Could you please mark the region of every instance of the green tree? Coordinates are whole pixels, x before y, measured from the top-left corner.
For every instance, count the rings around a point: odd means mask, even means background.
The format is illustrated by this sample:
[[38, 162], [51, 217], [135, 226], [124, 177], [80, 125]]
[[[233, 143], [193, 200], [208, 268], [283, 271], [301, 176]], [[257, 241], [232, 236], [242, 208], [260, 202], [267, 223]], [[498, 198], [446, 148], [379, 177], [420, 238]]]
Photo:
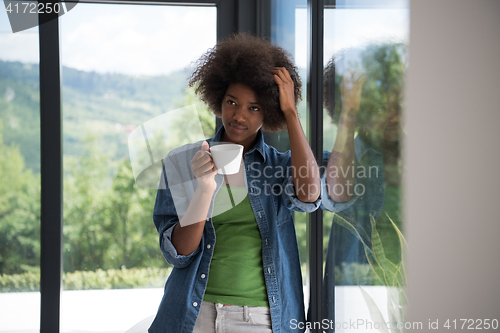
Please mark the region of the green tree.
[[116, 173], [113, 179], [113, 184], [107, 196], [109, 199], [109, 216], [113, 230], [113, 241], [108, 254], [108, 261], [115, 267], [144, 267], [161, 266], [161, 254], [158, 250], [157, 234], [152, 219], [152, 213], [154, 205], [156, 190], [146, 189], [138, 187], [134, 180], [130, 163], [128, 160], [122, 160]]
[[406, 46], [402, 44], [387, 43], [379, 45], [379, 44], [370, 45], [361, 53], [363, 66], [367, 79], [362, 90], [360, 106], [360, 110], [357, 121], [360, 124], [368, 124], [372, 118], [380, 112], [386, 112], [389, 105], [400, 104], [403, 100], [404, 81], [407, 64]]
[[[204, 134], [207, 139], [215, 135], [215, 124], [216, 126], [215, 116], [207, 107], [205, 103], [201, 101], [195, 93], [195, 88], [184, 88], [184, 94], [180, 102], [176, 102], [176, 106], [180, 108], [190, 105], [194, 105], [197, 111], [199, 119], [183, 119], [179, 120], [178, 125], [180, 125], [176, 127], [179, 132], [175, 137], [186, 137], [186, 130], [194, 126], [199, 121], [202, 128]], [[184, 143], [190, 143], [188, 141]]]
[[25, 170], [24, 160], [17, 147], [4, 145], [2, 135], [2, 122], [0, 121], [0, 235], [0, 274], [15, 274], [30, 270], [36, 270], [39, 265], [40, 255], [40, 175], [35, 176], [30, 170]]
[[97, 139], [89, 136], [85, 141], [85, 149], [83, 155], [79, 158], [68, 156], [64, 158], [64, 243], [64, 271], [85, 270], [94, 270], [102, 267], [107, 252], [111, 244], [113, 228], [107, 215], [107, 204], [106, 189], [109, 185], [109, 158], [98, 150], [98, 146], [94, 143]]

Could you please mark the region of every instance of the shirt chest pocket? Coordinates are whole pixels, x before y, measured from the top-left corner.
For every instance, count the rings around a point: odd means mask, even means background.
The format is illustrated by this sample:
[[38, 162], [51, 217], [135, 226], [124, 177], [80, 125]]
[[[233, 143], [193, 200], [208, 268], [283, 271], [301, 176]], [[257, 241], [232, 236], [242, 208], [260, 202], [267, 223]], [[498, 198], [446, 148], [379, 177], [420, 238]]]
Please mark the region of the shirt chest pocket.
[[281, 184], [276, 183], [270, 186], [270, 192], [272, 199], [274, 216], [276, 219], [278, 227], [279, 226], [283, 225], [292, 221], [292, 214], [290, 210], [283, 204], [282, 196], [286, 194], [283, 193], [284, 190]]

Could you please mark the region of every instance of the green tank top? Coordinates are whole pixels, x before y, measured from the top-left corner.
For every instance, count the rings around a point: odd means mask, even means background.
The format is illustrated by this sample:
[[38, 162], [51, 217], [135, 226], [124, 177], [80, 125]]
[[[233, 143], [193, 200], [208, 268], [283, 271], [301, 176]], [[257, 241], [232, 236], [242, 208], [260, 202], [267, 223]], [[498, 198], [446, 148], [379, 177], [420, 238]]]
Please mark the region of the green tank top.
[[214, 206], [214, 212], [212, 220], [215, 229], [216, 239], [213, 256], [210, 266], [206, 291], [203, 300], [209, 302], [245, 306], [269, 306], [264, 277], [262, 258], [262, 241], [259, 229], [245, 187], [236, 187], [222, 186], [215, 199]]

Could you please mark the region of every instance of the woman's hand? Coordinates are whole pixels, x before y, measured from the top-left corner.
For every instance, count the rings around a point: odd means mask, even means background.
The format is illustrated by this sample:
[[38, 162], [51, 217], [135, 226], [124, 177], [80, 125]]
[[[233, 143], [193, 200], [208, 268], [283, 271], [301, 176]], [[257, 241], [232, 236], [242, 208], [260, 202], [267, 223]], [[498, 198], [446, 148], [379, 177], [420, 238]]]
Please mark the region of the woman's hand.
[[[354, 147], [355, 121], [360, 105], [362, 87], [366, 79], [366, 77], [362, 71], [358, 71], [354, 72], [351, 70], [344, 74], [340, 87], [341, 95], [342, 105], [335, 143], [327, 166], [326, 175], [326, 181], [328, 189], [328, 193], [332, 200], [339, 202], [346, 202], [350, 200], [352, 196], [349, 191], [349, 185], [354, 183], [354, 178], [351, 173], [345, 171], [354, 168], [354, 163], [355, 151]], [[340, 195], [335, 189], [340, 185]], [[343, 172], [336, 172], [339, 170]]]
[[194, 174], [198, 181], [199, 188], [203, 191], [209, 191], [213, 192], [216, 188], [215, 175], [217, 174], [217, 170], [215, 169], [213, 161], [211, 157], [207, 152], [209, 151], [209, 145], [207, 141], [202, 143], [201, 150], [197, 152], [191, 161], [192, 170]]
[[204, 228], [212, 197], [216, 187], [215, 176], [217, 172], [215, 169], [211, 156], [208, 154], [209, 148], [208, 142], [202, 142], [201, 150], [197, 152], [191, 161], [192, 170], [198, 181], [198, 187], [191, 199], [188, 207], [184, 215], [180, 218], [179, 222], [174, 228], [172, 235], [172, 242], [178, 254], [186, 256], [193, 252], [200, 244]]
[[292, 115], [297, 115], [297, 111], [295, 105], [294, 83], [288, 71], [283, 67], [275, 67], [274, 71], [273, 69], [274, 78], [279, 88], [279, 93], [280, 109], [284, 112], [285, 116]]
[[360, 105], [362, 86], [366, 80], [366, 76], [362, 71], [358, 71], [354, 72], [351, 70], [344, 74], [340, 87], [342, 104], [341, 116], [347, 117], [355, 119], [357, 113], [359, 109]]

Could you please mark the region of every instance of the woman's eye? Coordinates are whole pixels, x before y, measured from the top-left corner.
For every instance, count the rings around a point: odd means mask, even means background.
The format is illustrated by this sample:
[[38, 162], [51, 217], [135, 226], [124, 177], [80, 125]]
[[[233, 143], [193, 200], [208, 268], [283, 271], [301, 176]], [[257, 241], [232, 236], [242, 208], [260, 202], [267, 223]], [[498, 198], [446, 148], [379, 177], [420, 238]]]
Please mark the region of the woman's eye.
[[235, 102], [231, 100], [227, 100], [227, 104], [232, 105], [236, 105], [236, 103]]
[[261, 110], [257, 107], [253, 106], [249, 108], [251, 109], [249, 110], [255, 111], [259, 111]]

